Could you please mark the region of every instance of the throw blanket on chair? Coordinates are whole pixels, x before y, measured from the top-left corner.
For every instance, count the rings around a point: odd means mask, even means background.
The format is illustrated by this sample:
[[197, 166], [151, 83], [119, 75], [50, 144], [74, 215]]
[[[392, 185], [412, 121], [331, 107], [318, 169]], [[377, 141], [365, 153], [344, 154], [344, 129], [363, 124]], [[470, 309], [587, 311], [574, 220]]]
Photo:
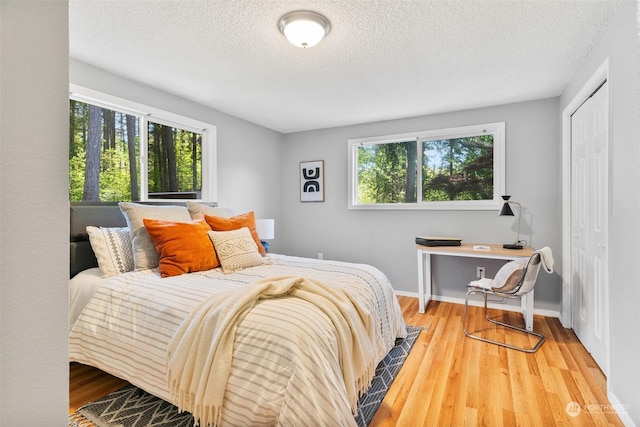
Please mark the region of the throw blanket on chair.
[[375, 372], [374, 348], [375, 330], [370, 313], [345, 291], [336, 286], [316, 280], [298, 277], [277, 277], [260, 280], [239, 291], [232, 291], [216, 295], [204, 301], [184, 321], [170, 343], [167, 355], [169, 388], [180, 410], [190, 411], [201, 426], [215, 426], [220, 424], [224, 394], [230, 371], [236, 327], [259, 299], [279, 297], [289, 295], [308, 301], [324, 312], [335, 326], [338, 339], [338, 352], [347, 394], [352, 411], [356, 410], [358, 397], [368, 389]]
[[542, 265], [548, 273], [553, 273], [553, 269], [554, 261], [551, 249], [548, 247], [543, 247], [543, 248], [535, 252], [539, 252], [541, 256]]

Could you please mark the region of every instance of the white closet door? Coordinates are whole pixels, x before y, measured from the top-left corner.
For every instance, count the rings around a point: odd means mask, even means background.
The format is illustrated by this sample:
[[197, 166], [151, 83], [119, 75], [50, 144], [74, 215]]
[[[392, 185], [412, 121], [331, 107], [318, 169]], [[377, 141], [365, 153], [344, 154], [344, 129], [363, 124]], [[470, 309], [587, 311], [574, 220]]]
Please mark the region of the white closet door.
[[592, 168], [592, 180], [593, 184], [592, 201], [592, 239], [591, 252], [593, 263], [593, 306], [592, 355], [606, 375], [608, 362], [607, 358], [609, 319], [608, 311], [609, 303], [608, 297], [609, 275], [608, 267], [609, 261], [609, 192], [608, 119], [608, 87], [606, 82], [591, 99], [593, 106]]
[[572, 165], [571, 174], [572, 189], [571, 193], [572, 219], [571, 223], [572, 231], [571, 256], [572, 272], [572, 322], [574, 331], [587, 350], [591, 353], [591, 333], [589, 320], [591, 308], [592, 293], [589, 284], [591, 280], [588, 258], [590, 245], [589, 220], [590, 191], [589, 172], [590, 154], [589, 139], [592, 113], [588, 106], [589, 100], [573, 114], [571, 122], [571, 161]]
[[587, 100], [572, 116], [572, 246], [573, 321], [574, 331], [606, 375], [608, 367], [608, 256], [609, 247], [608, 242], [609, 201], [608, 182], [608, 87], [606, 83]]

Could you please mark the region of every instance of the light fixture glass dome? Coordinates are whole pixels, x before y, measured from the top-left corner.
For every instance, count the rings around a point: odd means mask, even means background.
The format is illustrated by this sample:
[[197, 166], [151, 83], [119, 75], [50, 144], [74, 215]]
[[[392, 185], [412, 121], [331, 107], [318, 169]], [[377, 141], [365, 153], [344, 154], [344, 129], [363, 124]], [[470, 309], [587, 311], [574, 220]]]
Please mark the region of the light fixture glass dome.
[[314, 12], [308, 11], [296, 11], [288, 14], [282, 17], [279, 22], [279, 29], [288, 40], [297, 47], [305, 48], [314, 46], [320, 42], [330, 31], [330, 22], [323, 16]]

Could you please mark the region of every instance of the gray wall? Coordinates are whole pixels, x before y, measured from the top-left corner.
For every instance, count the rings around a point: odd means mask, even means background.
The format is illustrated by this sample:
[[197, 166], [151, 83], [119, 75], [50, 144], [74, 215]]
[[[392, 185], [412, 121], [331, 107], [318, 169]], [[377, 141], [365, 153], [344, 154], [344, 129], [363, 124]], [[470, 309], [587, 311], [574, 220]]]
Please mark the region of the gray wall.
[[152, 88], [144, 84], [125, 79], [78, 61], [70, 60], [70, 81], [74, 84], [177, 114], [185, 116], [215, 125], [217, 130], [218, 201], [220, 206], [231, 207], [238, 213], [254, 210], [257, 218], [274, 218], [276, 222], [276, 239], [272, 242], [272, 251], [277, 251], [280, 241], [279, 231], [281, 207], [283, 156], [282, 134], [254, 124]]
[[608, 382], [610, 397], [625, 407], [633, 423], [640, 426], [640, 394], [637, 389], [640, 382], [640, 345], [638, 339], [637, 326], [640, 322], [640, 311], [638, 305], [640, 301], [640, 264], [637, 260], [640, 249], [640, 193], [637, 186], [640, 181], [640, 130], [638, 108], [639, 80], [637, 3], [633, 1], [624, 1], [581, 68], [560, 97], [561, 110], [565, 108], [581, 88], [607, 57], [610, 57], [610, 77], [609, 86], [611, 107], [610, 174], [611, 231], [610, 238], [610, 371]]
[[[347, 139], [503, 121], [506, 121], [506, 189], [513, 199], [522, 203], [524, 210], [522, 236], [534, 247], [551, 246], [557, 265], [561, 264], [560, 155], [558, 98], [554, 98], [494, 107], [330, 129], [289, 134], [285, 135], [283, 201], [284, 237], [284, 246], [280, 246], [284, 253], [313, 257], [322, 252], [325, 258], [373, 264], [384, 272], [398, 291], [417, 293], [417, 271], [414, 239], [416, 235], [441, 235], [462, 237], [464, 242], [509, 243], [515, 240], [516, 221], [512, 218], [499, 217], [497, 211], [368, 211], [347, 209]], [[434, 262], [434, 293], [448, 297], [464, 298], [466, 282], [474, 278], [478, 262], [487, 267], [487, 275], [493, 275], [502, 263], [494, 261], [442, 258]], [[325, 203], [300, 203], [299, 198], [299, 161], [325, 160]], [[536, 290], [535, 308], [560, 311], [561, 278], [556, 273], [552, 275], [543, 274]]]
[[67, 300], [69, 268], [68, 147], [68, 8], [66, 2], [13, 2], [1, 1], [0, 6], [1, 50], [0, 191], [0, 426], [63, 426], [68, 424], [68, 311]]

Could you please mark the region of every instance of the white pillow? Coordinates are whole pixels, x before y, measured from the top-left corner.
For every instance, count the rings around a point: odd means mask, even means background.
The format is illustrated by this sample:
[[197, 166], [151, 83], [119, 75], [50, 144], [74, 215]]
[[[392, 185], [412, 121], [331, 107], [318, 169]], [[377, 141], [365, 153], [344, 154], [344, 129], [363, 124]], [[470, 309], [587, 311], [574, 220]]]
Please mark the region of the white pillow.
[[259, 253], [258, 248], [248, 228], [244, 227], [239, 229], [230, 231], [209, 231], [208, 234], [214, 245], [215, 250], [223, 270], [226, 273], [230, 273], [240, 269], [260, 265], [265, 263], [263, 256]]
[[192, 218], [196, 217], [198, 213], [199, 214], [228, 218], [234, 216], [234, 212], [233, 209], [216, 207], [209, 206], [204, 204], [191, 201], [186, 201], [187, 208], [189, 211]]
[[87, 226], [86, 230], [89, 236], [91, 246], [96, 256], [101, 273], [104, 278], [119, 274], [133, 270], [134, 266], [132, 246], [128, 227], [103, 227]]
[[516, 261], [512, 261], [505, 264], [495, 275], [492, 289], [501, 292], [509, 292], [516, 288], [523, 278], [524, 272], [524, 267], [521, 262]]
[[119, 205], [128, 225], [133, 249], [133, 258], [135, 270], [141, 270], [153, 268], [157, 268], [159, 263], [158, 255], [154, 245], [149, 236], [143, 223], [143, 219], [153, 219], [182, 222], [188, 222], [192, 220], [188, 210], [185, 206], [160, 206], [146, 205], [129, 202], [120, 202]]

